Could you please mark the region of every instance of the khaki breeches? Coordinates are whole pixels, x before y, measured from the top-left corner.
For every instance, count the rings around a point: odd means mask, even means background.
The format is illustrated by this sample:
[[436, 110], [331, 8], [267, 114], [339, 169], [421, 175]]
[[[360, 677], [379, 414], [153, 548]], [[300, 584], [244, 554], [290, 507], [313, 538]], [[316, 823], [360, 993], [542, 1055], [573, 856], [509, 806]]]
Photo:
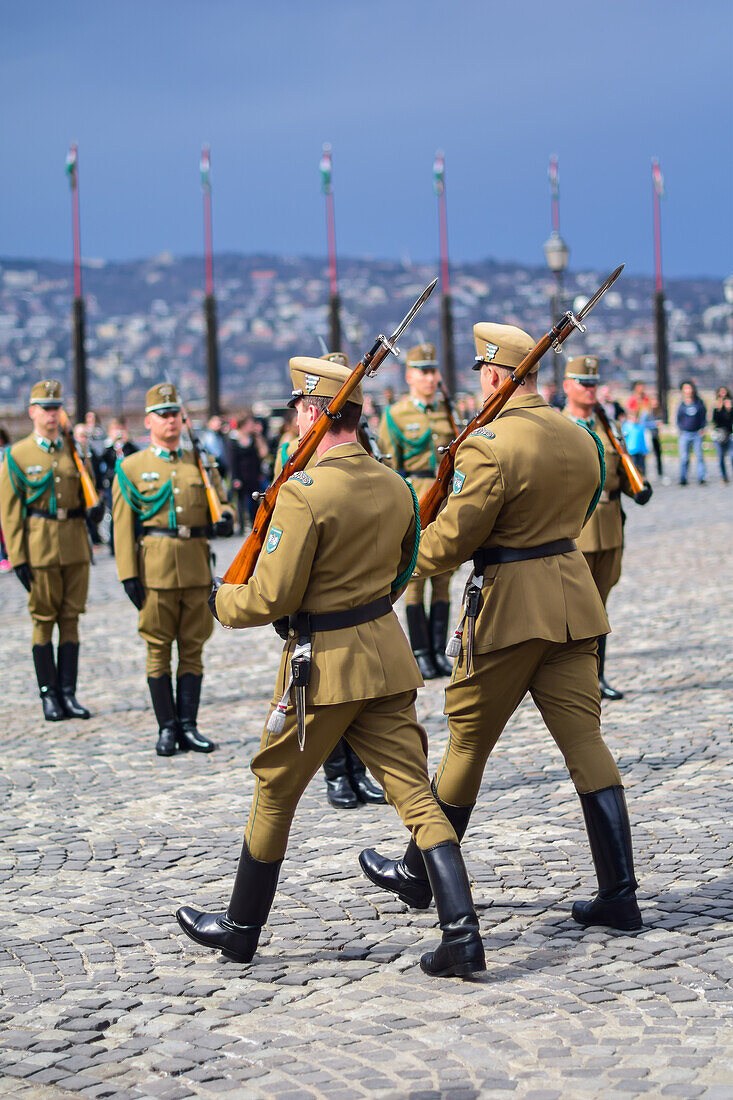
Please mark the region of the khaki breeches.
[[613, 549], [590, 552], [584, 552], [584, 556], [587, 562], [605, 607], [609, 595], [612, 589], [618, 582], [621, 575], [623, 547], [619, 546]]
[[52, 640], [54, 624], [59, 623], [59, 644], [78, 641], [78, 616], [85, 611], [89, 580], [89, 562], [64, 566], [33, 567], [33, 580], [28, 601], [29, 611], [33, 622], [32, 645], [44, 645]]
[[577, 792], [586, 793], [621, 784], [618, 769], [601, 736], [596, 638], [559, 644], [538, 640], [529, 640], [501, 650], [475, 656], [471, 676], [466, 680], [463, 668], [456, 668], [453, 680], [446, 690], [445, 712], [449, 719], [449, 742], [436, 776], [436, 789], [440, 800], [455, 806], [469, 806], [475, 804], [486, 763], [507, 722], [526, 694], [530, 693], [563, 756]]
[[213, 631], [213, 618], [207, 604], [209, 589], [208, 585], [177, 589], [146, 589], [146, 600], [139, 614], [138, 631], [147, 644], [146, 670], [148, 677], [158, 677], [171, 673], [171, 654], [173, 641], [177, 642], [178, 656], [177, 678], [188, 673], [203, 675], [202, 651], [204, 644]]
[[426, 849], [445, 842], [456, 843], [456, 834], [440, 809], [431, 791], [427, 769], [427, 748], [425, 732], [416, 719], [414, 690], [376, 699], [306, 707], [305, 748], [299, 751], [294, 706], [289, 704], [283, 732], [272, 735], [265, 726], [260, 748], [252, 760], [251, 767], [257, 782], [244, 838], [254, 859], [270, 862], [282, 859], [285, 853], [292, 820], [301, 795], [341, 737], [347, 734], [346, 739], [385, 790], [386, 798], [394, 807], [420, 847]]
[[[432, 587], [431, 594], [431, 604], [438, 602], [449, 602], [449, 595], [450, 583], [453, 573], [449, 571], [429, 578]], [[427, 582], [426, 578], [410, 580], [407, 586], [405, 597], [405, 603], [409, 605], [418, 605], [423, 604], [425, 587]]]

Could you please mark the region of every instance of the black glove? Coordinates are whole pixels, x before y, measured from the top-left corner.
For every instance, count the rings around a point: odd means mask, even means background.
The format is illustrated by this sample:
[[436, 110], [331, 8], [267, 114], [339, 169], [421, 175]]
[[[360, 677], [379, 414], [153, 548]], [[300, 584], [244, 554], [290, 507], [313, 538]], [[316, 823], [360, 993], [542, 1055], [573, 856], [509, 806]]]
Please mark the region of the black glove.
[[138, 610], [142, 610], [145, 600], [145, 591], [143, 586], [138, 577], [134, 577], [124, 580], [122, 583], [126, 594], [133, 604]]
[[650, 499], [653, 493], [652, 485], [644, 478], [644, 488], [637, 493], [634, 497], [635, 502], [640, 505], [646, 504]]
[[220, 520], [213, 524], [213, 533], [215, 537], [220, 537], [225, 538], [230, 537], [233, 533], [234, 523], [232, 514], [228, 512], [223, 512]]
[[34, 577], [31, 567], [28, 563], [23, 563], [18, 565], [13, 568], [18, 579], [25, 589], [30, 593], [32, 584]]
[[220, 621], [216, 609], [216, 596], [219, 589], [222, 585], [224, 583], [222, 577], [213, 577], [212, 586], [209, 598], [208, 599], [208, 606], [214, 618], [218, 621]]
[[284, 641], [288, 639], [289, 629], [289, 616], [283, 616], [273, 621], [272, 625], [277, 635]]
[[91, 523], [95, 526], [101, 522], [104, 517], [106, 510], [106, 505], [104, 500], [100, 499], [97, 504], [87, 510], [87, 517]]

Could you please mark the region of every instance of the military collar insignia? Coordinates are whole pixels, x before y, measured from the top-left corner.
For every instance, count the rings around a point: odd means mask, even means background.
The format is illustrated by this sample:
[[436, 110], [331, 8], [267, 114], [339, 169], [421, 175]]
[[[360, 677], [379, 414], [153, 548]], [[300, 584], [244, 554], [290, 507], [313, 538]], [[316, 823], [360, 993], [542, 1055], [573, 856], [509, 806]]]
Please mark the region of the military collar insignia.
[[60, 451], [62, 447], [62, 441], [58, 439], [54, 441], [49, 440], [33, 432], [33, 437], [38, 446], [47, 453], [52, 453], [56, 451]]
[[182, 457], [183, 451], [180, 445], [176, 450], [172, 451], [165, 448], [151, 444], [150, 449], [155, 456], [161, 458], [166, 461], [172, 462]]
[[292, 474], [288, 480], [297, 481], [305, 486], [309, 486], [313, 484], [313, 478], [303, 470], [299, 470]]
[[319, 380], [319, 376], [310, 374], [305, 374], [305, 378], [306, 394], [311, 394], [317, 387]]
[[154, 471], [143, 471], [140, 476], [142, 481], [149, 482], [159, 480], [159, 473]]
[[452, 489], [454, 494], [459, 494], [463, 487], [466, 477], [464, 473], [456, 471], [454, 473]]
[[585, 419], [581, 417], [576, 417], [568, 412], [567, 415], [572, 421], [593, 431], [595, 427], [596, 422], [594, 413], [589, 418]]
[[282, 537], [283, 531], [275, 527], [271, 527], [268, 536], [265, 549], [267, 554], [269, 554], [276, 550]]
[[419, 398], [412, 397], [411, 400], [414, 405], [420, 411], [424, 413], [428, 412], [433, 411], [433, 405], [430, 403], [423, 403]]
[[488, 439], [492, 439], [496, 438], [495, 433], [486, 427], [480, 427], [471, 432], [471, 436], [481, 436]]

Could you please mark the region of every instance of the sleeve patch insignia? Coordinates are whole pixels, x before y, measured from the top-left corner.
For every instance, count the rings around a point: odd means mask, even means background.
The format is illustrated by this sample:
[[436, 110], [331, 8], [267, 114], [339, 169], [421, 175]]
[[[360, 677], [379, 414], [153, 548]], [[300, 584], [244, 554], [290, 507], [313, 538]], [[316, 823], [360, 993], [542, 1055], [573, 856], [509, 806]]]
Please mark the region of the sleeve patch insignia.
[[143, 471], [140, 476], [142, 481], [147, 482], [151, 482], [159, 480], [159, 473], [154, 471]]
[[266, 544], [266, 552], [269, 554], [276, 550], [282, 537], [283, 530], [272, 527], [269, 532]]
[[309, 486], [313, 484], [313, 478], [303, 470], [299, 470], [292, 474], [288, 480], [293, 480], [299, 482], [305, 486]]
[[481, 436], [488, 439], [492, 439], [496, 438], [494, 432], [485, 427], [479, 427], [470, 434], [473, 436]]
[[466, 477], [464, 473], [455, 470], [454, 475], [452, 489], [454, 494], [460, 493], [463, 487]]

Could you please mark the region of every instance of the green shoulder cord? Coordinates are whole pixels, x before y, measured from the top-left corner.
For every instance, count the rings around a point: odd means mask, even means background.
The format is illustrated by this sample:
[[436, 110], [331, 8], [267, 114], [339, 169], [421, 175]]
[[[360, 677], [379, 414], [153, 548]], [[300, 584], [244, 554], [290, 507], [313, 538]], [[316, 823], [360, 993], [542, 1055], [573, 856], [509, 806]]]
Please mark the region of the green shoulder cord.
[[432, 446], [432, 430], [429, 426], [421, 436], [414, 440], [408, 440], [398, 427], [393, 418], [388, 408], [385, 413], [388, 429], [394, 443], [400, 447], [402, 451], [403, 462], [417, 456], [424, 450], [429, 441], [432, 449], [431, 466], [435, 467], [435, 455]]
[[418, 555], [421, 535], [421, 529], [419, 507], [418, 499], [414, 489], [410, 482], [406, 481], [412, 495], [415, 520], [416, 525], [415, 538], [412, 556], [409, 564], [405, 570], [396, 578], [391, 587], [393, 593], [403, 586], [410, 578], [414, 570]]
[[281, 468], [284, 467], [288, 459], [288, 455], [289, 441], [286, 440], [282, 442], [280, 449], [280, 454]]
[[115, 471], [122, 496], [135, 514], [143, 521], [147, 520], [156, 514], [167, 501], [169, 526], [172, 529], [177, 529], [177, 522], [174, 504], [173, 489], [170, 479], [155, 493], [149, 496], [143, 495], [129, 479], [123, 470], [121, 464], [122, 460], [118, 460]]
[[14, 491], [21, 500], [24, 519], [27, 513], [27, 508], [44, 495], [50, 489], [49, 510], [49, 515], [53, 516], [57, 515], [57, 505], [53, 467], [40, 480], [32, 481], [25, 475], [16, 462], [9, 449], [6, 455], [9, 474]]
[[592, 437], [597, 447], [600, 467], [600, 483], [598, 488], [592, 499], [585, 518], [585, 523], [594, 512], [602, 494], [606, 478], [606, 469], [604, 453], [604, 445], [599, 437], [589, 426], [583, 419], [577, 421]]

